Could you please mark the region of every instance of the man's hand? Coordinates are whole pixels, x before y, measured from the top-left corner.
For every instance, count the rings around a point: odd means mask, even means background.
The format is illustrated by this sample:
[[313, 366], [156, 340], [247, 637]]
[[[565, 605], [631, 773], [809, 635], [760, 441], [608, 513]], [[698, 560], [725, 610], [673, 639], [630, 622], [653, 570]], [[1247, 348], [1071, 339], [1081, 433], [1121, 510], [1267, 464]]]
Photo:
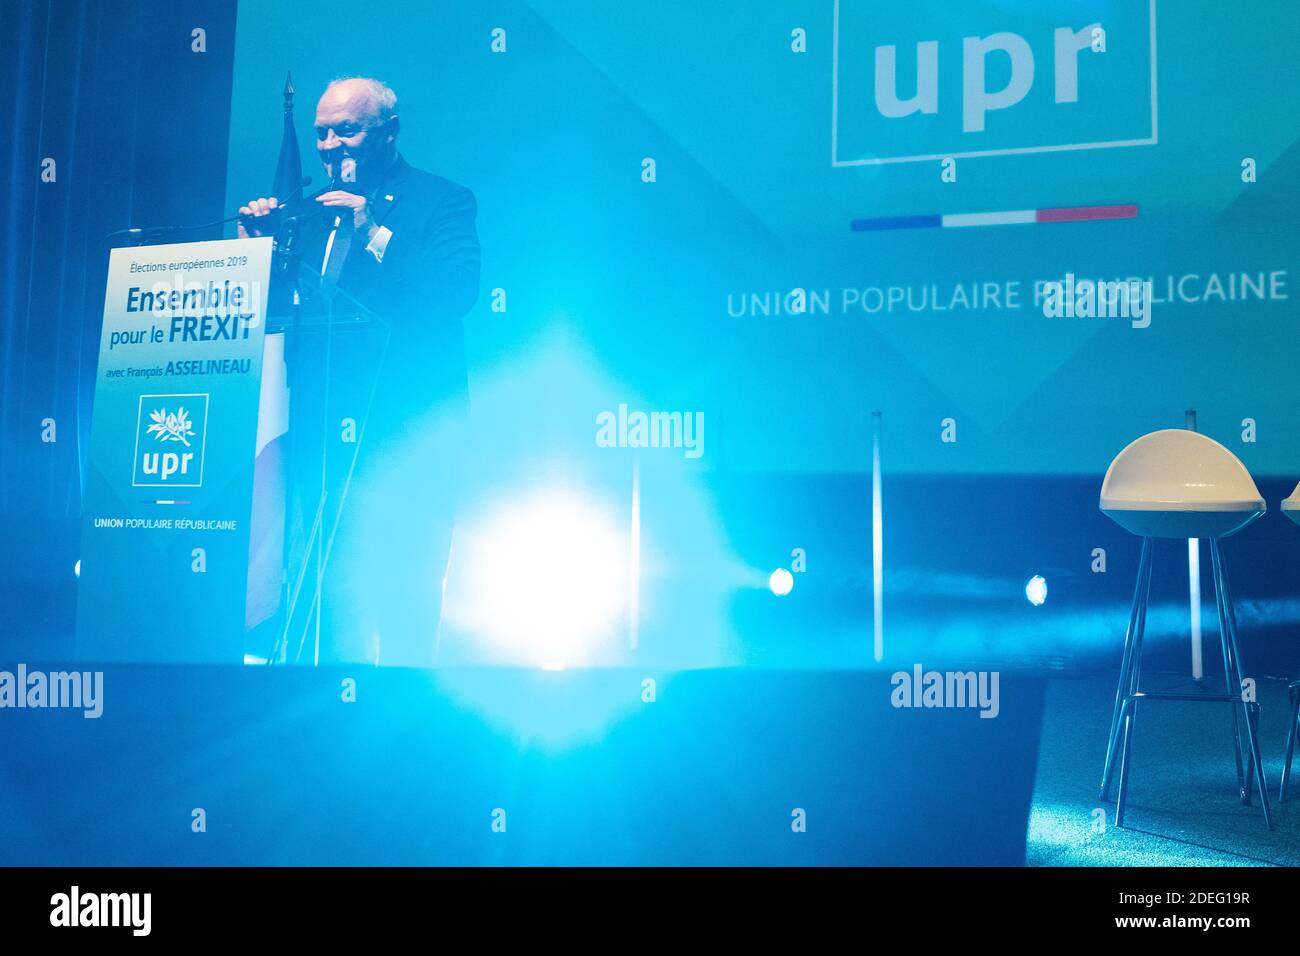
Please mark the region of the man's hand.
[[254, 199], [238, 210], [240, 218], [237, 223], [237, 234], [239, 238], [258, 237], [269, 234], [273, 231], [270, 226], [271, 220], [267, 219], [271, 212], [280, 207], [276, 197]]
[[322, 194], [316, 197], [316, 201], [324, 206], [335, 207], [345, 207], [351, 209], [353, 214], [353, 222], [356, 232], [368, 242], [373, 238], [379, 226], [373, 220], [368, 202], [365, 197], [340, 190], [334, 190]]

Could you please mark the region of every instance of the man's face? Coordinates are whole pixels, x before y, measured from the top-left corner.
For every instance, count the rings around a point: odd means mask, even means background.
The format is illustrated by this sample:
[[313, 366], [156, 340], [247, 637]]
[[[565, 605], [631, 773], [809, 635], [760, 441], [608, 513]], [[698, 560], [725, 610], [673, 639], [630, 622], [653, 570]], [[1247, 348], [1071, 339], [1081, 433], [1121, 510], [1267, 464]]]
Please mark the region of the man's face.
[[391, 156], [395, 138], [396, 118], [392, 118], [386, 123], [380, 123], [378, 109], [364, 87], [344, 81], [329, 88], [318, 103], [315, 120], [316, 146], [327, 175], [344, 183], [371, 183], [383, 170]]

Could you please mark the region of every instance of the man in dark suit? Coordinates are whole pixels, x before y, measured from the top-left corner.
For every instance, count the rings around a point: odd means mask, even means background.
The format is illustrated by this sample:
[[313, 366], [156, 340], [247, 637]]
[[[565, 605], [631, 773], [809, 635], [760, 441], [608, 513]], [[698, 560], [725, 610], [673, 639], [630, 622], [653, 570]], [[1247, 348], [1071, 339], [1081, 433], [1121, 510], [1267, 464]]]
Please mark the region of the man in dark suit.
[[[305, 314], [366, 312], [379, 318], [388, 335], [368, 411], [354, 416], [363, 425], [360, 450], [330, 557], [322, 658], [413, 665], [433, 664], [458, 477], [454, 458], [469, 399], [461, 319], [478, 298], [480, 252], [475, 226], [476, 201], [469, 189], [411, 166], [396, 150], [400, 122], [394, 93], [372, 78], [351, 77], [333, 81], [320, 98], [315, 117], [316, 147], [331, 187], [288, 210], [294, 217], [292, 245], [299, 281], [272, 287], [270, 314], [285, 313], [295, 287]], [[286, 235], [277, 197], [254, 199], [240, 209], [239, 236]], [[326, 380], [317, 376], [316, 386], [299, 384], [293, 404], [312, 411], [292, 416], [301, 431], [315, 414]], [[333, 337], [332, 376], [364, 377], [359, 365], [348, 366], [348, 337]], [[318, 355], [297, 353], [303, 371], [319, 367]], [[305, 501], [304, 517], [310, 525], [312, 501]]]

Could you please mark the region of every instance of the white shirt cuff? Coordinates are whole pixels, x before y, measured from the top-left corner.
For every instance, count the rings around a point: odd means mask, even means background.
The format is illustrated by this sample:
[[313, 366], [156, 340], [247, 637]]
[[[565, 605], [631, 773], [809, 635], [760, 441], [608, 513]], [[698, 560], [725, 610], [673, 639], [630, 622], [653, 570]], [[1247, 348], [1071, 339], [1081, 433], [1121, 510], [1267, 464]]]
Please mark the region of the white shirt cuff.
[[366, 247], [366, 250], [374, 256], [377, 262], [382, 262], [383, 257], [387, 246], [392, 236], [391, 230], [384, 226], [380, 226], [371, 240]]

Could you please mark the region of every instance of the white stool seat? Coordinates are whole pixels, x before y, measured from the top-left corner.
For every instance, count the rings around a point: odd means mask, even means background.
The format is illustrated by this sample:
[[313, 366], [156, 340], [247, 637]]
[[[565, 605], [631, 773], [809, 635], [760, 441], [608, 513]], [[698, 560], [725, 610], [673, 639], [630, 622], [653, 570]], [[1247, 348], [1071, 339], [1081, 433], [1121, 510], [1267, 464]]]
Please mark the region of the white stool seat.
[[1281, 502], [1281, 512], [1297, 524], [1300, 524], [1300, 484], [1297, 484], [1291, 495]]
[[1231, 451], [1207, 436], [1185, 429], [1167, 429], [1151, 433], [1132, 442], [1114, 458], [1102, 483], [1100, 510], [1136, 536], [1166, 538], [1220, 538], [1238, 532], [1265, 513], [1267, 507], [1247, 469]]

